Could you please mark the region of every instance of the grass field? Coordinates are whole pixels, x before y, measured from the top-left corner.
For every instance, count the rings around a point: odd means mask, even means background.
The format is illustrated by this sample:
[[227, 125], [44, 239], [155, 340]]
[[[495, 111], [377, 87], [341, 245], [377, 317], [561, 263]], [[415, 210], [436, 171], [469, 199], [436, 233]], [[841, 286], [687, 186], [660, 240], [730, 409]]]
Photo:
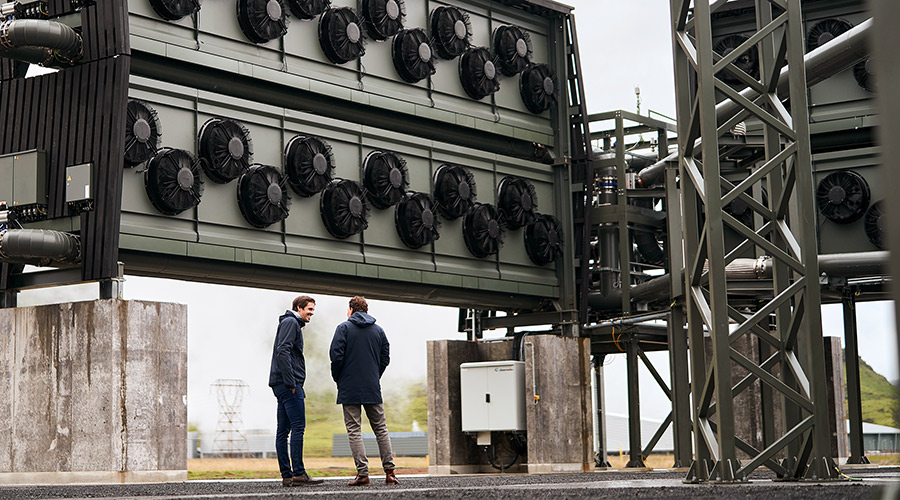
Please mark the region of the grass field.
[[[190, 459], [188, 463], [188, 479], [253, 479], [280, 478], [277, 459]], [[310, 475], [320, 477], [351, 476], [355, 475], [356, 470], [351, 457], [304, 457], [304, 464]], [[394, 457], [397, 475], [408, 474], [423, 474], [428, 472], [427, 457]], [[369, 458], [369, 467], [374, 476], [382, 473], [379, 457]]]

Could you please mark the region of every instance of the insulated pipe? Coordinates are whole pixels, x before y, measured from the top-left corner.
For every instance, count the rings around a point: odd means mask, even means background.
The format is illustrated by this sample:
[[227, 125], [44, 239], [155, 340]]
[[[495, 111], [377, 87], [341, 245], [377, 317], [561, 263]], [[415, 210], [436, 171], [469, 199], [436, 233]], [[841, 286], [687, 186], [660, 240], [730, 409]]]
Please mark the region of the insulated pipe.
[[20, 229], [14, 229], [0, 232], [0, 262], [41, 266], [54, 265], [67, 265], [76, 264], [81, 261], [80, 237], [65, 232], [46, 230]]
[[49, 65], [70, 63], [81, 58], [83, 54], [83, 43], [81, 38], [71, 27], [55, 21], [32, 19], [11, 20], [0, 23], [0, 56], [9, 57], [47, 66]]
[[[813, 86], [831, 77], [867, 57], [871, 52], [872, 19], [869, 19], [805, 55], [804, 61], [807, 77], [807, 86]], [[657, 182], [664, 171], [666, 162], [677, 161], [678, 155], [677, 151], [662, 160], [638, 172], [638, 182], [643, 186], [649, 186]], [[730, 117], [739, 109], [739, 105], [730, 98], [716, 105], [717, 122], [721, 122]], [[782, 95], [787, 94], [789, 85], [788, 66], [781, 69], [777, 86], [777, 92]], [[750, 100], [756, 99], [760, 94], [749, 86], [739, 94]]]

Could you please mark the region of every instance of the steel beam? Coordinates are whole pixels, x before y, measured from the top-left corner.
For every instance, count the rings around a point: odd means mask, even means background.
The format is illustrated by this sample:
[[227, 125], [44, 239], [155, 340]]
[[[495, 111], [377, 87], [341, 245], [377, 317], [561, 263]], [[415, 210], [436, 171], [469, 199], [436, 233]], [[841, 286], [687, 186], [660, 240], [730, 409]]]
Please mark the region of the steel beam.
[[[844, 327], [845, 357], [849, 430], [850, 455], [847, 461], [848, 464], [866, 464], [870, 462], [865, 455], [862, 426], [861, 392], [857, 327], [856, 314], [856, 303], [853, 289], [847, 289], [842, 298]], [[841, 425], [839, 430], [844, 430]]]

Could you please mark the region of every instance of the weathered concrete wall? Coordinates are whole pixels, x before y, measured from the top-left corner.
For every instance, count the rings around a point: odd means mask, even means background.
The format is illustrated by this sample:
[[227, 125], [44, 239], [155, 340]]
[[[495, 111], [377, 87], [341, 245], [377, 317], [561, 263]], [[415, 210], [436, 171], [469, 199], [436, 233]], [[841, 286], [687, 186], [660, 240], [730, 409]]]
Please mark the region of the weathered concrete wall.
[[187, 309], [185, 305], [135, 301], [103, 300], [0, 310], [0, 484], [95, 481], [186, 480]]
[[[588, 470], [593, 467], [593, 443], [588, 340], [539, 335], [525, 337], [526, 415], [528, 451], [527, 464], [520, 464], [510, 471], [533, 472]], [[513, 352], [512, 342], [479, 343], [463, 341], [442, 340], [427, 342], [428, 371], [429, 469], [432, 474], [495, 472], [473, 438], [461, 432], [460, 380], [460, 363], [517, 359], [519, 353]], [[537, 403], [533, 403], [535, 394], [541, 396]], [[536, 358], [538, 370], [534, 371], [533, 362]]]

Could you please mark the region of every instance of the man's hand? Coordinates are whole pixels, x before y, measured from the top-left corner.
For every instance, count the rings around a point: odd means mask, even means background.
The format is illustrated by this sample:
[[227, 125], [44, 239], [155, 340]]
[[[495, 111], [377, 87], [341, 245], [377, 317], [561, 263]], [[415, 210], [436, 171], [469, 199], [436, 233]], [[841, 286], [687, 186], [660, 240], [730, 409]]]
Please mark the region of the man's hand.
[[292, 388], [291, 391], [292, 394], [295, 394], [296, 389], [294, 388]]

